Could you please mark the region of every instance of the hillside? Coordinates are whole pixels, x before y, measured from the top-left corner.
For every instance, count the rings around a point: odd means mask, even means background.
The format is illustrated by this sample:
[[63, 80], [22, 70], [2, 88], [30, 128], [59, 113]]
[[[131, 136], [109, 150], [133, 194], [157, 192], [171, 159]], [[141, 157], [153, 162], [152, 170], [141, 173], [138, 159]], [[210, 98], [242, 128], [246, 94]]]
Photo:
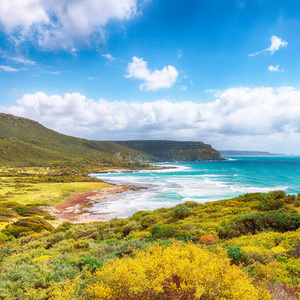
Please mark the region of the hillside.
[[208, 145], [201, 142], [187, 141], [180, 141], [158, 140], [140, 140], [138, 141], [117, 141], [118, 144], [140, 151], [147, 153], [153, 156], [160, 161], [193, 161], [216, 160], [220, 160], [221, 156], [219, 152]]
[[199, 142], [159, 141], [155, 140], [141, 141], [136, 141], [102, 142], [73, 137], [61, 134], [47, 128], [35, 121], [2, 113], [0, 116], [0, 165], [45, 165], [50, 163], [71, 162], [87, 160], [91, 161], [96, 160], [105, 162], [122, 163], [125, 161], [129, 163], [140, 163], [146, 161], [179, 161], [221, 160], [220, 154], [209, 145]]
[[126, 160], [136, 162], [140, 162], [144, 159], [148, 159], [149, 156], [140, 152], [112, 142], [100, 142], [77, 138], [60, 134], [43, 126], [37, 122], [27, 119], [5, 114], [0, 114], [0, 165], [44, 165], [50, 162], [57, 162], [85, 160], [120, 161]]

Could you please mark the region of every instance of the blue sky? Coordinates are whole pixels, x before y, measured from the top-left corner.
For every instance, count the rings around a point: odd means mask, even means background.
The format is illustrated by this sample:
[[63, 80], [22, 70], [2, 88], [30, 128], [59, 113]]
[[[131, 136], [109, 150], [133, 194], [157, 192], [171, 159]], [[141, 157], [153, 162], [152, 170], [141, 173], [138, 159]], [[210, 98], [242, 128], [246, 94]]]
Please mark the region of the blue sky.
[[0, 4], [0, 111], [34, 119], [46, 126], [65, 134], [99, 140], [151, 139], [198, 140], [211, 144], [218, 149], [262, 150], [277, 152], [300, 154], [300, 78], [299, 74], [300, 52], [300, 1], [230, 0], [143, 0], [80, 0], [76, 1], [14, 0], [2, 0]]

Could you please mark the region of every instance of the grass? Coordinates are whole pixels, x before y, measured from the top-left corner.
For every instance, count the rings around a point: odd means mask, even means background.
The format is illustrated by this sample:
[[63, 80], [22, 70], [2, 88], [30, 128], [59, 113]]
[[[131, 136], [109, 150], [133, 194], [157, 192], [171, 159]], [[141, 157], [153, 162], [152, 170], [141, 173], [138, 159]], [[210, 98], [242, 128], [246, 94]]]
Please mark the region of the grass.
[[26, 182], [26, 179], [48, 174], [49, 175], [55, 174], [58, 171], [41, 167], [23, 168], [14, 168], [2, 167], [0, 170], [0, 194], [0, 202], [7, 202], [5, 201], [17, 202], [20, 204], [45, 204], [54, 205], [59, 203], [71, 196], [85, 192], [102, 189], [111, 186], [108, 184], [100, 181], [90, 182], [50, 182], [30, 183]]
[[6, 185], [5, 187], [1, 187], [0, 191], [0, 195], [8, 195], [7, 200], [20, 203], [21, 204], [57, 204], [67, 198], [76, 194], [82, 193], [88, 191], [97, 190], [111, 186], [109, 184], [102, 182], [72, 182], [70, 183], [45, 183], [31, 184], [32, 187], [26, 187], [16, 190], [14, 185]]

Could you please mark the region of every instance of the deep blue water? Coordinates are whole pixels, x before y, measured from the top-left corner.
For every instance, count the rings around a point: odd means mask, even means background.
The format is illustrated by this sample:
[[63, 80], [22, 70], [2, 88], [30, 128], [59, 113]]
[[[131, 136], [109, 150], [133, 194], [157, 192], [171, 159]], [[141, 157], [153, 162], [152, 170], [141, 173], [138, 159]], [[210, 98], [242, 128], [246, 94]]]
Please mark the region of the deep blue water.
[[173, 169], [154, 171], [142, 171], [130, 173], [105, 174], [93, 175], [98, 177], [105, 181], [121, 184], [126, 183], [140, 185], [147, 187], [146, 190], [126, 192], [109, 198], [101, 203], [95, 204], [93, 211], [108, 214], [111, 216], [126, 217], [139, 210], [151, 210], [162, 207], [171, 207], [183, 202], [192, 200], [203, 203], [209, 201], [224, 199], [234, 197], [245, 193], [256, 192], [267, 192], [271, 190], [285, 190], [287, 194], [298, 194], [300, 191], [300, 156], [234, 156], [225, 161], [164, 163], [160, 165], [169, 166], [176, 166], [177, 168]]

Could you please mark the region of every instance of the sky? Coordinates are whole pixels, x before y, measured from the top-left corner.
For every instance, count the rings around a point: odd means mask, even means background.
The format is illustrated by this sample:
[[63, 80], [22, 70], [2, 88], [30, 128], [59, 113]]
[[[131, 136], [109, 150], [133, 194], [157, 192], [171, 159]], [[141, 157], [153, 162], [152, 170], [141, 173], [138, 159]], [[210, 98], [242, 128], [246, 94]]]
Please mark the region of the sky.
[[95, 140], [161, 139], [199, 141], [210, 144], [217, 150], [253, 150], [300, 155], [300, 1], [293, 0], [91, 0], [0, 0], [0, 112], [33, 119], [45, 126], [64, 134]]

